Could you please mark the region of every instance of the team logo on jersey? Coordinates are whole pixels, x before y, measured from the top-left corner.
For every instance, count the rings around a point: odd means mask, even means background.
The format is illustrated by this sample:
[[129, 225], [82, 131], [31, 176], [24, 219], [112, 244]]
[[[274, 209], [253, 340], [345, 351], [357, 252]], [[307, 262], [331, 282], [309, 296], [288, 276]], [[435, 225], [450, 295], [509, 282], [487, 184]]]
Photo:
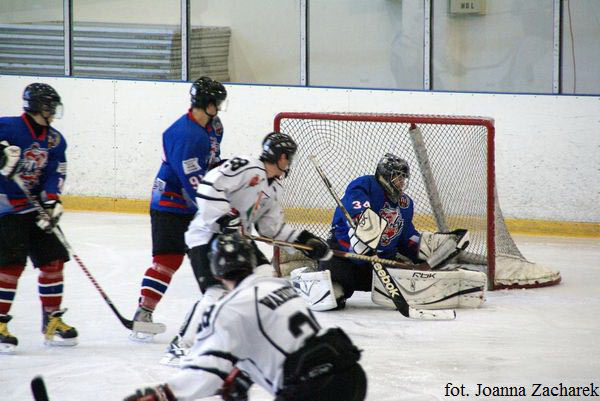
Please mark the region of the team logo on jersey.
[[48, 149], [52, 149], [56, 147], [60, 144], [61, 140], [60, 134], [59, 134], [51, 129], [48, 134]]
[[30, 147], [22, 153], [23, 162], [21, 174], [24, 180], [33, 184], [33, 182], [37, 183], [38, 179], [48, 162], [48, 150], [40, 147], [39, 143], [35, 142]]
[[223, 132], [223, 126], [220, 120], [221, 119], [213, 119], [213, 123], [212, 125], [215, 131], [215, 134], [218, 136], [222, 136]]
[[400, 208], [401, 208], [405, 209], [409, 207], [410, 203], [410, 200], [407, 195], [403, 194], [400, 199], [398, 203]]
[[212, 165], [218, 162], [219, 160], [217, 155], [218, 155], [220, 147], [219, 143], [216, 138], [212, 137], [209, 137], [209, 150], [208, 155], [206, 160], [208, 166]]
[[390, 207], [389, 203], [385, 201], [385, 203], [379, 212], [379, 214], [382, 218], [386, 220], [388, 224], [381, 237], [381, 245], [386, 246], [390, 244], [392, 240], [396, 237], [401, 233], [404, 222], [401, 215], [396, 207]]
[[259, 175], [254, 175], [250, 180], [248, 184], [249, 187], [253, 187], [259, 184], [261, 180], [260, 179]]

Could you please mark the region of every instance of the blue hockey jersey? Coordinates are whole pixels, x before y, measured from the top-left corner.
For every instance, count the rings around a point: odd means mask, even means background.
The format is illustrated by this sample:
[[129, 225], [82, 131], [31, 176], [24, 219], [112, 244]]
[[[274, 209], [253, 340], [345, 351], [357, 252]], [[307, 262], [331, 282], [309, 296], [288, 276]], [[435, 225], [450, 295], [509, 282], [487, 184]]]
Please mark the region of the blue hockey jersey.
[[223, 127], [218, 117], [213, 118], [206, 127], [201, 126], [193, 117], [190, 111], [175, 122], [163, 133], [162, 144], [163, 155], [162, 163], [154, 182], [150, 208], [154, 210], [183, 214], [194, 214], [197, 208], [195, 204], [196, 188], [209, 168], [220, 160], [220, 145], [223, 135]]
[[[42, 201], [50, 199], [58, 199], [60, 195], [66, 175], [66, 158], [65, 153], [67, 145], [65, 140], [61, 133], [52, 127], [45, 127], [41, 135], [36, 137], [34, 130], [24, 115], [17, 117], [8, 117], [0, 118], [0, 141], [6, 141], [11, 145], [15, 145], [21, 148], [20, 163], [22, 167], [19, 173], [22, 180], [33, 196], [39, 196]], [[25, 194], [13, 180], [0, 175], [0, 217], [9, 214], [19, 214], [31, 212], [35, 210], [34, 206], [29, 202]]]
[[[344, 195], [341, 200], [344, 206], [355, 221], [365, 209], [369, 207], [387, 221], [388, 225], [382, 235], [377, 251], [379, 257], [394, 259], [397, 251], [416, 262], [420, 235], [413, 225], [414, 204], [409, 195], [403, 194], [398, 204], [389, 199], [373, 174], [354, 179], [348, 186]], [[340, 249], [348, 252], [352, 252], [348, 235], [349, 227], [339, 207], [334, 212], [331, 232]], [[358, 264], [366, 264], [362, 261], [354, 262]]]

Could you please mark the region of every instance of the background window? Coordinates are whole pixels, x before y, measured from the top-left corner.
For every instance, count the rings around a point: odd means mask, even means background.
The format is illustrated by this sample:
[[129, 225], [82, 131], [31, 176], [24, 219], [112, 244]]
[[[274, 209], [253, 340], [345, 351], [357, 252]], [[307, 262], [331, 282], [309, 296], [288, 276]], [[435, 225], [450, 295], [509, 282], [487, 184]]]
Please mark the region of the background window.
[[552, 93], [553, 85], [553, 0], [524, 1], [520, 0], [491, 0], [476, 2], [484, 5], [482, 13], [451, 13], [449, 6], [454, 2], [450, 0], [433, 0], [432, 85], [434, 90], [501, 92], [521, 92]]
[[309, 84], [315, 86], [332, 86], [407, 89], [423, 89], [423, 2], [395, 0], [311, 0], [309, 10]]
[[562, 21], [562, 55], [561, 59], [562, 75], [562, 93], [600, 94], [600, 70], [598, 66], [600, 62], [600, 2], [596, 0], [565, 0], [563, 4]]

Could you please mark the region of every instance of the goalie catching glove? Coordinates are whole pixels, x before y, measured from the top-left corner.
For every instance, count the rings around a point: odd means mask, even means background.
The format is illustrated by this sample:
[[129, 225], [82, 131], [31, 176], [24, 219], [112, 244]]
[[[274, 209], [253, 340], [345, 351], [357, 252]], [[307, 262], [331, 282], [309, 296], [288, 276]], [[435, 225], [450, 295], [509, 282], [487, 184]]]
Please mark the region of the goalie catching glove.
[[432, 270], [440, 270], [463, 251], [469, 244], [469, 238], [467, 230], [463, 229], [457, 229], [450, 232], [438, 232], [434, 233], [426, 232], [422, 232], [419, 247], [419, 258], [427, 261]]
[[327, 243], [320, 238], [316, 236], [309, 231], [303, 230], [298, 236], [295, 243], [308, 246], [313, 249], [307, 250], [301, 250], [307, 257], [316, 260], [328, 260], [332, 257], [332, 253]]
[[64, 211], [64, 209], [60, 200], [48, 200], [41, 203], [43, 208], [46, 212], [47, 216], [39, 214], [38, 215], [37, 225], [43, 230], [49, 233], [51, 233], [58, 223], [58, 222]]
[[175, 397], [167, 384], [163, 384], [155, 387], [149, 387], [142, 389], [138, 389], [135, 393], [125, 398], [123, 401], [176, 401], [176, 397]]
[[371, 208], [366, 208], [359, 217], [356, 229], [350, 228], [348, 232], [350, 239], [351, 249], [357, 254], [366, 254], [373, 250], [376, 250], [379, 244], [381, 236], [387, 227], [388, 223], [375, 212]]
[[20, 158], [21, 153], [21, 149], [17, 146], [11, 145], [6, 141], [2, 141], [0, 144], [0, 174], [8, 178], [12, 178], [17, 170], [18, 165]]

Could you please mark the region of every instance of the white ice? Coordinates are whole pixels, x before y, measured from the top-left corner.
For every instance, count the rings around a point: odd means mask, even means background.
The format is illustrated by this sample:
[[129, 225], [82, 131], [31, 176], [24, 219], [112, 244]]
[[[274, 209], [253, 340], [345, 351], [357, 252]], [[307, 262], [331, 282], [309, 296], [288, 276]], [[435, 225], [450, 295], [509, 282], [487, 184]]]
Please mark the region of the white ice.
[[[546, 385], [585, 386], [600, 384], [600, 240], [594, 239], [516, 236], [516, 240], [521, 250], [530, 260], [555, 267], [561, 271], [563, 280], [559, 286], [530, 290], [506, 290], [489, 293], [485, 306], [477, 310], [458, 310], [456, 321], [432, 322], [409, 320], [393, 310], [384, 310], [371, 303], [369, 293], [359, 293], [350, 299], [345, 311], [317, 313], [317, 317], [323, 325], [337, 325], [346, 330], [357, 345], [364, 350], [361, 362], [368, 375], [368, 400], [384, 401], [417, 400], [495, 399], [492, 397], [475, 397], [478, 383], [488, 386], [525, 386], [529, 395], [534, 383]], [[40, 305], [37, 293], [37, 272], [29, 265], [22, 276], [11, 313], [14, 317], [8, 327], [20, 342], [15, 355], [0, 355], [0, 400], [32, 400], [29, 382], [36, 375], [43, 375], [52, 401], [121, 400], [140, 386], [165, 380], [175, 369], [157, 364], [165, 346], [175, 334], [186, 311], [199, 294], [187, 260], [176, 274], [170, 287], [155, 313], [155, 320], [168, 324], [167, 332], [156, 336], [152, 344], [134, 343], [128, 339], [129, 331], [122, 326], [75, 261], [70, 261], [66, 268], [64, 306], [70, 308], [63, 318], [80, 332], [79, 345], [73, 348], [49, 348], [43, 345]], [[151, 260], [149, 217], [144, 215], [67, 212], [61, 224], [71, 245], [123, 315], [130, 319], [136, 309], [140, 281]], [[446, 383], [464, 387], [469, 396], [446, 397]], [[250, 393], [250, 400], [272, 400], [271, 396], [255, 386]]]

